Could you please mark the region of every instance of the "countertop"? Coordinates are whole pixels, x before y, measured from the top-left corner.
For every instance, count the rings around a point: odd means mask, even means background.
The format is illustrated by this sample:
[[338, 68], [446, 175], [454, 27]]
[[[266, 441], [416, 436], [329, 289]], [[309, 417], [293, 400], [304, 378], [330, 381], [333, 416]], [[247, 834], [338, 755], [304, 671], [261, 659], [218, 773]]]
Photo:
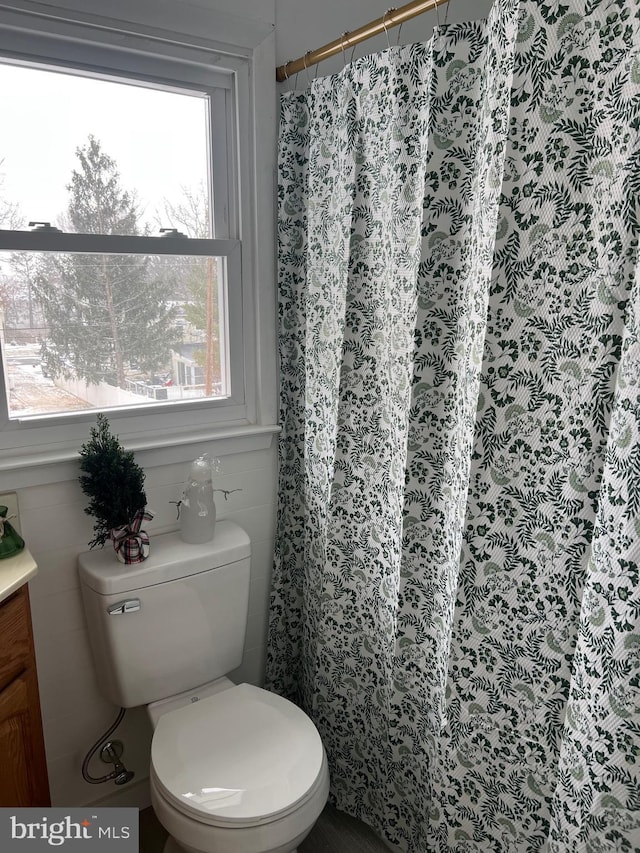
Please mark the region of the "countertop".
[[0, 602], [2, 602], [29, 580], [37, 573], [37, 564], [26, 547], [18, 555], [8, 558], [0, 560]]

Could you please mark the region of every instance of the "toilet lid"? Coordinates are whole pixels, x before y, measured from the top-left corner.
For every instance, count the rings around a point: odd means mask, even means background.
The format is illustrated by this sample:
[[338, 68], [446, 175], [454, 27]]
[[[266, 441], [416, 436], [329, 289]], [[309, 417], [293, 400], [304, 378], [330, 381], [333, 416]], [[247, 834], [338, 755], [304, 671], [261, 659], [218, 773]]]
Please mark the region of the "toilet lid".
[[162, 715], [153, 734], [151, 759], [154, 777], [163, 793], [179, 810], [207, 823], [228, 824], [267, 822], [290, 810], [308, 795], [320, 775], [324, 759], [324, 750], [315, 726], [302, 710], [289, 701], [267, 691], [247, 684], [242, 684]]

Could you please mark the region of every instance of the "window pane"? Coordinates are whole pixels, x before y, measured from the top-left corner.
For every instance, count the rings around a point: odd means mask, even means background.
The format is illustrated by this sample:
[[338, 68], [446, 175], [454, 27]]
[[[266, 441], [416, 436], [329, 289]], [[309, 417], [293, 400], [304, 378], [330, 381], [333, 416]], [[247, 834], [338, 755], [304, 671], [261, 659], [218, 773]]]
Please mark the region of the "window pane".
[[229, 395], [226, 329], [226, 264], [224, 258], [141, 255], [97, 255], [93, 254], [6, 252], [0, 262], [0, 337], [11, 418], [85, 410], [168, 404], [189, 400], [222, 398]]
[[189, 237], [210, 237], [208, 185], [209, 98], [205, 94], [167, 91], [134, 81], [118, 82], [94, 77], [0, 62], [0, 112], [3, 129], [0, 135], [0, 228], [25, 228], [29, 220], [47, 221], [66, 232], [117, 234], [157, 234], [160, 227], [177, 227]]

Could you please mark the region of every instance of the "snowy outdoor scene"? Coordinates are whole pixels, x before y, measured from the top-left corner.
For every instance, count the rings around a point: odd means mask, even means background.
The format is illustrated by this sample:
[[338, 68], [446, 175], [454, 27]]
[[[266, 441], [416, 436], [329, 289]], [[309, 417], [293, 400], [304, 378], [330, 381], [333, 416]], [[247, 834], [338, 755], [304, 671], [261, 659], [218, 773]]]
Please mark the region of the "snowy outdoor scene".
[[[225, 259], [193, 256], [10, 251], [0, 256], [0, 340], [11, 418], [224, 396], [225, 392], [225, 345], [219, 307], [225, 304]], [[47, 229], [66, 233], [158, 237], [163, 229], [175, 229], [186, 237], [211, 238], [207, 161], [208, 100], [204, 96], [0, 63], [0, 101], [4, 127], [0, 139], [0, 228], [9, 231]], [[46, 147], [40, 128], [47, 126]]]

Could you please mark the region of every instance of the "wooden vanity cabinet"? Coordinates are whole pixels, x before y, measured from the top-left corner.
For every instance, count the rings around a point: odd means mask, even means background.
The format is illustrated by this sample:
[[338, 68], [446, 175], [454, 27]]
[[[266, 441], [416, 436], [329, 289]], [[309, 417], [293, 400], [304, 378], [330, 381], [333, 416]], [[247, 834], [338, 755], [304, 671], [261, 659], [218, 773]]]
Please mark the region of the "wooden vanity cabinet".
[[43, 737], [28, 589], [26, 582], [22, 587], [0, 603], [0, 807], [50, 806], [50, 798]]

